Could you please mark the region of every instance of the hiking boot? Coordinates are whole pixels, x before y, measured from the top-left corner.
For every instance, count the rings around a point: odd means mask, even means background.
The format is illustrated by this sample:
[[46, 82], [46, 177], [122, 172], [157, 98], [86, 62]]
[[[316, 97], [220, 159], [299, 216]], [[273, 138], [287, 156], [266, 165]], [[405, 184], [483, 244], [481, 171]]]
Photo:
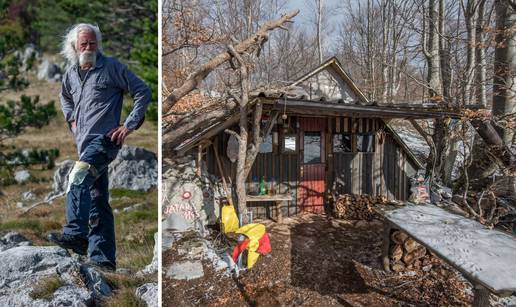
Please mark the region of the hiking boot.
[[55, 243], [61, 247], [66, 249], [70, 249], [77, 254], [82, 255], [86, 255], [88, 247], [88, 240], [81, 238], [76, 236], [58, 233], [48, 233], [47, 239], [51, 242]]
[[116, 266], [110, 262], [97, 262], [92, 260], [88, 260], [85, 264], [101, 271], [115, 272], [116, 270]]

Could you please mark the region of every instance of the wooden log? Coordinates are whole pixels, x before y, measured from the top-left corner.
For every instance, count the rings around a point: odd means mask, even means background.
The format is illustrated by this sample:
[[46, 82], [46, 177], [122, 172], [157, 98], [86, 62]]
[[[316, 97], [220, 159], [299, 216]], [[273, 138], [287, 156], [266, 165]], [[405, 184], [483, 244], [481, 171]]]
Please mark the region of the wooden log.
[[408, 265], [413, 263], [417, 260], [425, 256], [426, 254], [426, 248], [423, 246], [420, 245], [416, 247], [416, 249], [411, 252], [406, 252], [406, 250], [403, 254], [402, 261], [406, 264]]
[[397, 244], [403, 245], [405, 241], [409, 237], [405, 233], [399, 230], [398, 230], [394, 232], [393, 233], [391, 236], [392, 241], [396, 243]]
[[407, 265], [409, 265], [413, 263], [416, 259], [414, 257], [414, 253], [404, 253], [402, 259], [403, 262]]
[[400, 261], [403, 256], [403, 249], [402, 245], [396, 244], [395, 244], [390, 247], [390, 259], [392, 262], [396, 262]]
[[403, 263], [399, 262], [395, 262], [397, 263], [393, 263], [391, 266], [392, 271], [397, 272], [401, 272], [405, 270], [406, 268], [406, 267]]
[[415, 269], [419, 270], [421, 268], [421, 264], [422, 264], [421, 260], [417, 259], [419, 260], [414, 261], [413, 266]]
[[426, 255], [427, 251], [425, 247], [421, 245], [419, 245], [413, 253], [415, 259], [419, 259], [424, 257]]
[[409, 237], [410, 238], [407, 238], [403, 244], [404, 249], [407, 253], [411, 253], [415, 250], [420, 246], [420, 244], [416, 242], [416, 241]]

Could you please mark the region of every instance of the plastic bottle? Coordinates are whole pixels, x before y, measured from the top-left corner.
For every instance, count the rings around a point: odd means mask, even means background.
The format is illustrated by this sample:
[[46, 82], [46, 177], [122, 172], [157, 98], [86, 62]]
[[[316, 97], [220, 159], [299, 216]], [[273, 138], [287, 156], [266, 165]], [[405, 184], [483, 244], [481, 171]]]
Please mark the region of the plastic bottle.
[[275, 193], [275, 188], [276, 182], [274, 177], [272, 177], [270, 183], [269, 191], [269, 195], [274, 195]]
[[265, 181], [265, 176], [262, 176], [262, 178], [260, 184], [260, 190], [259, 195], [266, 195], [267, 193], [267, 189]]

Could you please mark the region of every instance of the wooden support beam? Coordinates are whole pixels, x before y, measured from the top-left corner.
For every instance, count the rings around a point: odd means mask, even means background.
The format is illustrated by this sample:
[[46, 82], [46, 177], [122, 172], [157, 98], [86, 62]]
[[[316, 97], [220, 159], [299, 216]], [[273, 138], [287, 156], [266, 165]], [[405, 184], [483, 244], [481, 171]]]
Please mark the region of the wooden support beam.
[[382, 258], [383, 266], [385, 271], [390, 272], [390, 260], [389, 256], [390, 240], [391, 227], [389, 222], [388, 221], [384, 221], [383, 233], [382, 238]]
[[203, 145], [201, 144], [198, 145], [197, 158], [197, 176], [201, 177], [200, 176], [202, 175], [202, 151]]
[[489, 299], [490, 295], [490, 294], [489, 290], [484, 287], [480, 285], [475, 285], [474, 288], [474, 294], [473, 307], [489, 307], [490, 305]]
[[212, 143], [214, 149], [215, 157], [217, 165], [221, 178], [222, 178], [223, 188], [226, 194], [226, 196], [230, 205], [233, 205], [232, 196], [227, 186], [226, 179], [225, 181], [225, 176], [217, 150], [217, 148]]

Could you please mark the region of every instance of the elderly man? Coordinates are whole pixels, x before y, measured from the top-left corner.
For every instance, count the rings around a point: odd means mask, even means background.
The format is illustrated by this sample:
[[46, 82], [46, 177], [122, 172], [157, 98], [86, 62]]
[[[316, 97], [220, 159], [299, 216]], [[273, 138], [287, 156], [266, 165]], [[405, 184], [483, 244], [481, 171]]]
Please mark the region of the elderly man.
[[[109, 204], [108, 181], [108, 164], [114, 160], [126, 137], [142, 124], [147, 107], [151, 100], [151, 92], [144, 82], [117, 60], [103, 55], [101, 33], [98, 27], [90, 24], [76, 24], [66, 35], [62, 52], [71, 65], [63, 77], [60, 99], [64, 116], [74, 137], [78, 149], [79, 157], [68, 177], [69, 181], [66, 194], [66, 224], [61, 233], [50, 233], [47, 239], [78, 254], [89, 256], [89, 264], [105, 269], [116, 270], [116, 251], [114, 225], [114, 218]], [[122, 126], [120, 124], [123, 96], [127, 91], [134, 99], [134, 107]]]

